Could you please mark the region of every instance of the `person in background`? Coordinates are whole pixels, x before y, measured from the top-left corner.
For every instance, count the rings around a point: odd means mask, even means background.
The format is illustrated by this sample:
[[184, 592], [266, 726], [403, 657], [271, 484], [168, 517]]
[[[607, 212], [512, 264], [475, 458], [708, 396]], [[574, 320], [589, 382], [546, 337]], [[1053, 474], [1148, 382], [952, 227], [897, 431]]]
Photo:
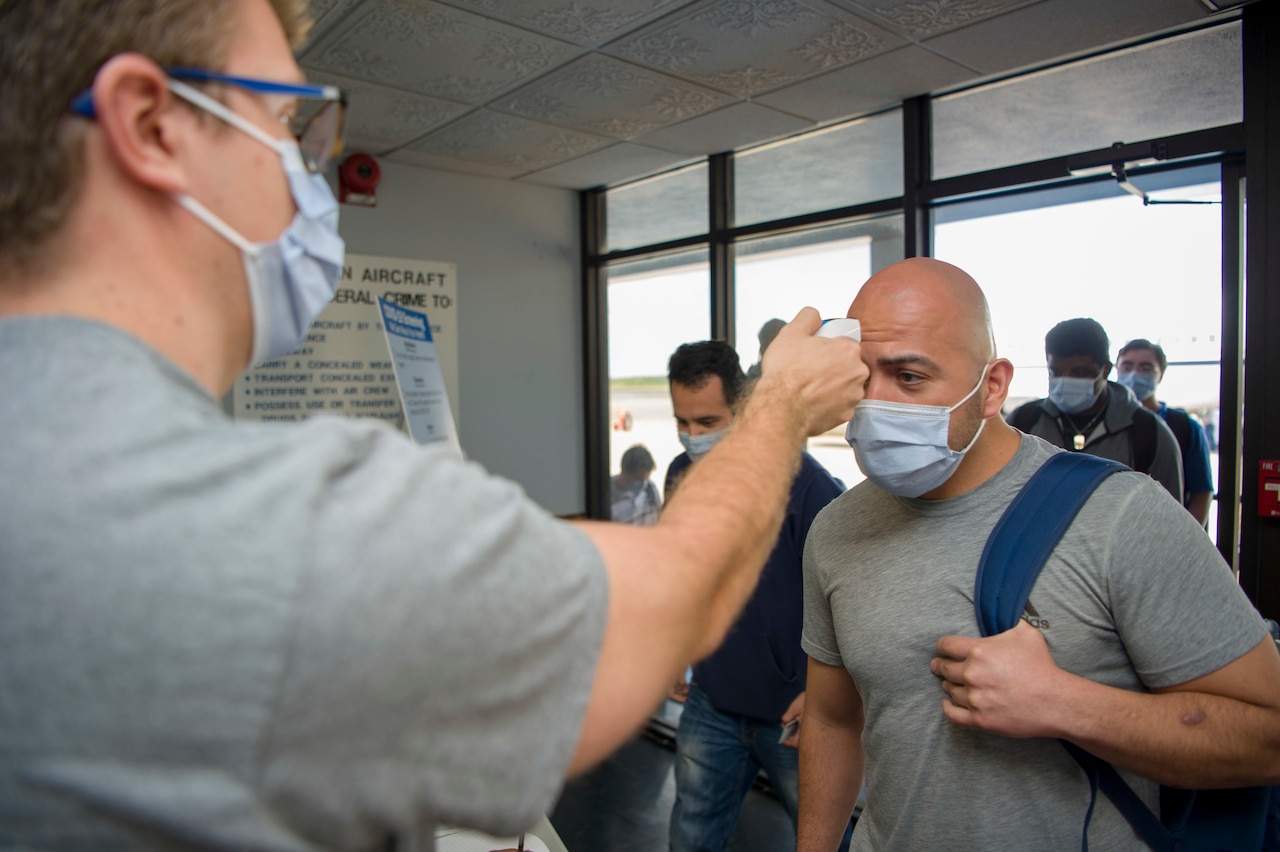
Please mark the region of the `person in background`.
[[1177, 440], [1164, 421], [1143, 407], [1126, 387], [1107, 380], [1112, 368], [1107, 335], [1100, 324], [1089, 318], [1075, 318], [1058, 323], [1046, 334], [1045, 347], [1049, 378], [1049, 397], [1024, 403], [1009, 415], [1008, 422], [1021, 431], [1041, 438], [1068, 451], [1085, 452], [1122, 463], [1157, 480], [1181, 504], [1183, 492], [1181, 461]]
[[[796, 744], [804, 713], [806, 657], [800, 645], [803, 610], [802, 555], [810, 524], [818, 512], [845, 489], [808, 452], [798, 452], [799, 472], [793, 482], [783, 525], [754, 592], [720, 648], [692, 667], [692, 683], [676, 685], [687, 689], [676, 734], [675, 799], [670, 825], [670, 849], [674, 852], [723, 852], [731, 838], [748, 791], [762, 769], [794, 824], [797, 818], [798, 776]], [[747, 382], [735, 350], [722, 340], [682, 344], [669, 359], [668, 378], [677, 431], [685, 452], [672, 461], [667, 471], [667, 495], [684, 490], [675, 484], [698, 467], [729, 432], [745, 400]]]
[[305, 41], [309, 12], [305, 0], [0, 0], [0, 148], [8, 159], [0, 180], [0, 720], [0, 847], [22, 849], [431, 849], [437, 822], [511, 837], [542, 819], [564, 783], [632, 738], [685, 666], [715, 649], [747, 600], [781, 528], [804, 440], [850, 418], [866, 377], [856, 342], [815, 338], [821, 317], [808, 307], [776, 337], [766, 373], [726, 438], [697, 466], [655, 526], [562, 522], [507, 482], [441, 445], [420, 446], [382, 421], [319, 416], [297, 424], [232, 421], [220, 403], [247, 366], [296, 350], [340, 279], [345, 251], [325, 170], [340, 152], [345, 99], [337, 88], [307, 85], [291, 51]]
[[657, 466], [649, 450], [642, 444], [636, 444], [624, 451], [620, 464], [621, 472], [611, 478], [611, 521], [643, 526], [648, 526], [657, 522], [663, 502], [651, 477]]
[[1158, 414], [1170, 428], [1180, 447], [1184, 483], [1183, 505], [1199, 523], [1207, 527], [1209, 510], [1213, 495], [1213, 478], [1208, 441], [1201, 423], [1183, 409], [1170, 407], [1156, 397], [1157, 386], [1162, 382], [1167, 370], [1167, 358], [1162, 346], [1140, 338], [1128, 342], [1119, 351], [1116, 364], [1118, 382], [1131, 390], [1145, 408]]
[[[854, 850], [1080, 849], [1091, 800], [1090, 782], [1057, 738], [1069, 741], [1111, 763], [1149, 807], [1158, 807], [1158, 783], [1195, 788], [1273, 784], [1280, 779], [1280, 655], [1265, 626], [1210, 539], [1152, 478], [1130, 471], [1115, 472], [1097, 487], [1049, 556], [1015, 629], [981, 639], [974, 604], [975, 576], [990, 532], [1034, 472], [1061, 449], [1010, 428], [999, 416], [1013, 375], [1013, 364], [997, 355], [986, 299], [977, 283], [959, 268], [936, 260], [917, 257], [885, 268], [865, 282], [847, 313], [862, 324], [862, 353], [872, 374], [846, 436], [867, 479], [836, 499], [815, 519], [806, 545], [804, 647], [810, 657], [805, 719], [800, 742], [801, 795], [798, 852], [834, 850], [865, 777], [867, 802], [853, 834]], [[1137, 851], [1146, 847], [1104, 793], [1098, 793], [1087, 829], [1088, 848]]]
[[774, 318], [765, 322], [761, 327], [758, 333], [759, 354], [757, 361], [748, 368], [746, 376], [749, 381], [753, 381], [760, 376], [764, 353], [779, 331], [785, 324], [783, 320]]

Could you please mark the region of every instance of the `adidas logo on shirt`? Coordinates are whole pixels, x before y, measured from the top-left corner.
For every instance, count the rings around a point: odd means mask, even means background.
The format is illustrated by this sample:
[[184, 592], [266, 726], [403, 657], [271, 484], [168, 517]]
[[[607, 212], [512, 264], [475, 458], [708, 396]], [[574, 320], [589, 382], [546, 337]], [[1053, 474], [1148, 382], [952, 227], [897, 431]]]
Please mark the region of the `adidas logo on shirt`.
[[1039, 630], [1044, 631], [1048, 630], [1050, 626], [1048, 620], [1042, 618], [1028, 599], [1024, 612], [1023, 619], [1031, 626]]

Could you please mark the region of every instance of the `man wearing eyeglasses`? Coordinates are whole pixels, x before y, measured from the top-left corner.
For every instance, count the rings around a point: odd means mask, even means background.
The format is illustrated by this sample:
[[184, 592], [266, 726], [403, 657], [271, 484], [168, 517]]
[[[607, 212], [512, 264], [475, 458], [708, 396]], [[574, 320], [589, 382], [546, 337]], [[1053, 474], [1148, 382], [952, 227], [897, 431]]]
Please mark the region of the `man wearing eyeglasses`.
[[[567, 775], [585, 770], [632, 736], [686, 665], [715, 648], [744, 602], [776, 537], [802, 441], [849, 419], [867, 373], [852, 340], [814, 338], [819, 315], [803, 310], [770, 347], [768, 370], [730, 435], [695, 470], [654, 527], [563, 523], [533, 504], [517, 486], [374, 422], [317, 417], [302, 424], [232, 423], [217, 402], [248, 365], [294, 349], [333, 292], [343, 257], [334, 201], [320, 172], [341, 149], [341, 93], [305, 85], [290, 50], [306, 32], [303, 0], [0, 0], [0, 367], [0, 847], [54, 849], [189, 848], [248, 849], [385, 848], [392, 837], [428, 850], [438, 822], [514, 835], [543, 815]], [[295, 124], [301, 100], [320, 105], [309, 123]]]

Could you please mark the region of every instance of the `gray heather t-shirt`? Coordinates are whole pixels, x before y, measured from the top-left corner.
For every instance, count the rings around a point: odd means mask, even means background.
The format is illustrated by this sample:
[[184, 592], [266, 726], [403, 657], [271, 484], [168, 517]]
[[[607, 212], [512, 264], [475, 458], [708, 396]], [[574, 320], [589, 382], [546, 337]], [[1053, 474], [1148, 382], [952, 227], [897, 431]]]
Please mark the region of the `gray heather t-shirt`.
[[[976, 566], [991, 528], [1023, 483], [1055, 449], [1038, 438], [1023, 436], [1020, 451], [996, 476], [968, 494], [942, 501], [896, 498], [867, 482], [837, 498], [815, 520], [806, 545], [804, 648], [816, 661], [849, 669], [864, 702], [867, 805], [854, 834], [854, 850], [1079, 849], [1090, 789], [1083, 773], [1056, 739], [1011, 739], [954, 725], [943, 716], [941, 683], [928, 669], [938, 639], [944, 635], [979, 636], [973, 601]], [[1048, 561], [1030, 595], [1026, 616], [1041, 629], [1057, 665], [1095, 681], [1130, 690], [1175, 685], [1211, 672], [1241, 656], [1263, 639], [1267, 631], [1204, 531], [1160, 485], [1145, 475], [1123, 472], [1107, 478], [1083, 508]], [[1099, 795], [1088, 837], [1091, 849], [1145, 849], [1104, 795]], [[1128, 781], [1154, 806], [1156, 784], [1123, 772]]]
[[0, 319], [0, 807], [0, 847], [58, 849], [208, 848], [274, 850], [381, 848], [390, 834], [411, 835], [427, 850], [435, 823], [466, 825], [510, 835], [544, 814], [557, 794], [580, 728], [603, 631], [608, 586], [601, 559], [589, 538], [538, 508], [519, 489], [442, 449], [420, 447], [380, 423], [326, 417], [289, 425], [235, 423], [187, 375], [140, 342], [109, 327], [67, 318]]

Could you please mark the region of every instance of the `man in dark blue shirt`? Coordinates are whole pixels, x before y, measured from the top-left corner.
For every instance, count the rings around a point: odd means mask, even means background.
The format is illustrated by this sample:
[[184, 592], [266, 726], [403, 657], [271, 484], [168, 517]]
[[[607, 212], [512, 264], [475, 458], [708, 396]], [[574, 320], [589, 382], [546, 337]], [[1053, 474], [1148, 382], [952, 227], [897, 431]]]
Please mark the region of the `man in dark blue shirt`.
[[1161, 345], [1140, 338], [1131, 341], [1120, 349], [1116, 364], [1118, 383], [1129, 387], [1145, 408], [1158, 414], [1169, 426], [1180, 446], [1184, 484], [1183, 504], [1201, 525], [1206, 525], [1214, 488], [1208, 443], [1203, 427], [1183, 409], [1170, 407], [1156, 398], [1156, 389], [1167, 371], [1167, 357]]
[[[809, 525], [818, 512], [845, 489], [842, 483], [805, 452], [793, 484], [782, 530], [751, 599], [719, 649], [695, 665], [677, 732], [676, 799], [671, 819], [670, 847], [673, 852], [723, 852], [731, 837], [746, 795], [761, 768], [795, 824], [797, 817], [798, 785], [798, 727], [783, 728], [803, 717], [807, 657], [800, 646], [803, 612], [802, 556]], [[665, 491], [669, 501], [686, 471], [728, 432], [747, 383], [735, 349], [718, 340], [681, 345], [669, 360], [669, 385], [678, 432], [685, 451], [668, 466]]]

